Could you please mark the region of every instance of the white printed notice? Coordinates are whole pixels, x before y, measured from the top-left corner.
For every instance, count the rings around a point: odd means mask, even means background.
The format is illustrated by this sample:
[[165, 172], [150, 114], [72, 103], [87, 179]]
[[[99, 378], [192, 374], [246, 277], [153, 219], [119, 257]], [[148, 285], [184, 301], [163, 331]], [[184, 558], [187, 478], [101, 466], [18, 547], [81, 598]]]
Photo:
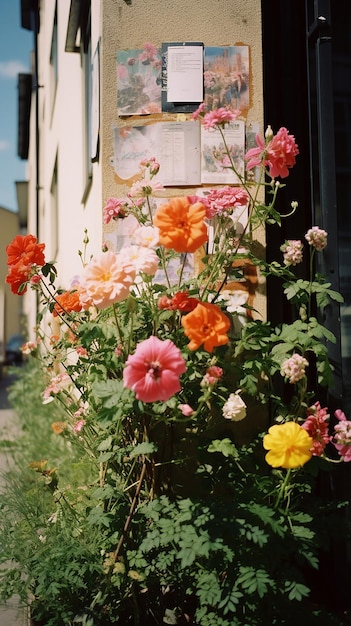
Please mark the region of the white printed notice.
[[202, 44], [183, 44], [168, 45], [167, 74], [167, 100], [170, 102], [178, 102], [199, 103], [203, 101], [203, 54], [204, 50]]
[[162, 172], [161, 177], [162, 182], [165, 186], [170, 185], [195, 185], [200, 183], [201, 179], [200, 136], [200, 129], [198, 123], [193, 121], [183, 122], [178, 122], [162, 123], [161, 150], [161, 154], [160, 159]]

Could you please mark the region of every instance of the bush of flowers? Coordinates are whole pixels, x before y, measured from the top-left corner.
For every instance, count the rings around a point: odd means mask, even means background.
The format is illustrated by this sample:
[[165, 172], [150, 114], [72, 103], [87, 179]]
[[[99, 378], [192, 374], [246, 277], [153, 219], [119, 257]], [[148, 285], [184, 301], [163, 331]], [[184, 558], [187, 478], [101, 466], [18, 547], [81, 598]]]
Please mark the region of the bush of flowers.
[[[154, 157], [141, 163], [141, 176], [126, 198], [109, 198], [104, 209], [104, 223], [135, 218], [129, 242], [116, 252], [106, 245], [100, 254], [87, 259], [88, 237], [86, 233], [81, 275], [68, 290], [60, 287], [55, 265], [45, 258], [45, 245], [30, 234], [16, 237], [7, 247], [9, 272], [6, 281], [20, 297], [29, 289], [36, 290], [40, 304], [35, 340], [23, 346], [29, 358], [29, 370], [35, 367], [37, 386], [48, 422], [55, 415], [51, 430], [60, 442], [63, 462], [49, 457], [32, 459], [32, 480], [47, 494], [26, 562], [15, 561], [33, 598], [32, 613], [46, 624], [195, 624], [203, 626], [290, 624], [308, 618], [308, 624], [334, 623], [334, 618], [315, 601], [314, 588], [321, 550], [343, 517], [342, 511], [321, 499], [314, 485], [319, 474], [351, 460], [351, 423], [340, 409], [333, 416], [321, 403], [319, 393], [332, 384], [332, 369], [328, 359], [328, 344], [336, 339], [320, 321], [319, 312], [343, 300], [314, 269], [314, 259], [327, 246], [327, 233], [317, 226], [310, 227], [303, 240], [287, 240], [281, 249], [281, 258], [269, 264], [258, 252], [256, 233], [268, 223], [281, 223], [282, 218], [276, 207], [278, 194], [299, 153], [295, 138], [283, 127], [275, 135], [269, 126], [264, 138], [257, 136], [257, 146], [245, 154], [246, 172], [239, 185], [217, 187], [200, 196], [171, 197], [154, 203], [161, 188], [159, 165]], [[257, 310], [250, 286], [253, 275], [263, 287], [264, 276], [274, 276], [295, 313], [293, 322], [275, 327]], [[222, 108], [208, 112], [203, 104], [193, 116], [208, 128], [218, 129], [225, 143], [225, 126], [240, 114]], [[310, 275], [305, 281], [293, 273], [305, 254], [310, 257]], [[228, 149], [228, 167], [236, 170]], [[285, 214], [299, 209], [295, 201]]]

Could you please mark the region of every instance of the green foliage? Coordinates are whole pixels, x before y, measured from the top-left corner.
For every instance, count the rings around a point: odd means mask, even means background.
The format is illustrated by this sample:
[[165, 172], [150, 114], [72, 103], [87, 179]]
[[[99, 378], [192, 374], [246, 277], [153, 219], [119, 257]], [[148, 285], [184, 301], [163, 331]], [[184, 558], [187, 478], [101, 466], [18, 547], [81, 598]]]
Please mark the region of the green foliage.
[[[280, 189], [263, 160], [257, 183], [238, 174], [248, 212], [248, 224], [237, 232], [237, 198], [213, 220], [213, 250], [195, 252], [196, 272], [188, 271], [187, 242], [181, 255], [158, 243], [156, 252], [148, 249], [155, 264], [155, 278], [147, 265], [140, 269], [145, 247], [136, 261], [113, 257], [115, 267], [131, 272], [121, 297], [107, 270], [102, 280], [111, 300], [90, 297], [83, 281], [70, 293], [56, 287], [56, 267], [51, 263], [27, 268], [37, 278], [25, 286], [37, 290], [39, 309], [36, 342], [27, 366], [20, 372], [9, 396], [18, 418], [20, 435], [14, 442], [5, 437], [0, 445], [11, 453], [11, 469], [6, 473], [0, 501], [0, 601], [4, 602], [16, 594], [24, 604], [30, 601], [33, 617], [49, 626], [141, 626], [172, 624], [200, 626], [245, 626], [313, 624], [333, 624], [333, 617], [318, 607], [312, 582], [324, 549], [329, 547], [334, 536], [346, 535], [342, 509], [317, 496], [316, 486], [325, 458], [310, 458], [313, 444], [321, 446], [327, 411], [318, 405], [320, 390], [333, 384], [333, 371], [327, 349], [336, 339], [322, 321], [328, 307], [335, 307], [343, 300], [314, 269], [314, 256], [321, 249], [309, 246], [310, 274], [306, 279], [295, 277], [295, 259], [283, 258], [266, 263], [253, 234], [267, 223], [282, 224], [275, 200]], [[275, 326], [262, 318], [251, 298], [255, 288], [260, 288], [260, 275], [271, 277], [290, 308], [289, 323], [283, 321]], [[140, 202], [128, 197], [123, 208], [143, 225], [153, 226], [152, 187], [149, 180]], [[289, 427], [300, 436], [308, 418], [320, 418], [313, 435], [300, 445], [288, 434], [273, 445], [275, 457], [265, 456], [273, 436], [268, 427]], [[138, 352], [137, 359], [132, 357], [144, 341], [155, 344], [154, 336], [179, 359], [179, 373], [164, 352]], [[294, 357], [304, 362], [294, 378], [283, 366]], [[206, 240], [205, 209], [200, 206], [201, 226]], [[71, 308], [70, 299], [80, 296], [79, 304]]]

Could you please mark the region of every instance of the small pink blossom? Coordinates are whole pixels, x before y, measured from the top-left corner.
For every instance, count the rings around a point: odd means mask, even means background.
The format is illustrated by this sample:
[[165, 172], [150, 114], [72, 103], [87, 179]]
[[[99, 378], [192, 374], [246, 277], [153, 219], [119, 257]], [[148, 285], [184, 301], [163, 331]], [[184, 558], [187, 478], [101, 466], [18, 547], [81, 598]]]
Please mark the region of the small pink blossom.
[[290, 383], [293, 384], [297, 382], [302, 379], [305, 375], [305, 369], [308, 365], [308, 361], [298, 353], [294, 353], [289, 359], [287, 359], [283, 362], [281, 366], [281, 376], [288, 378]]
[[325, 230], [321, 229], [317, 226], [315, 226], [310, 229], [306, 233], [305, 237], [310, 246], [314, 247], [318, 251], [322, 251], [326, 247], [327, 243], [327, 233]]
[[281, 246], [280, 250], [283, 252], [284, 258], [284, 264], [288, 266], [295, 266], [302, 261], [303, 257], [303, 243], [299, 240], [288, 240]]
[[232, 213], [235, 208], [242, 208], [248, 205], [249, 197], [247, 191], [239, 187], [226, 186], [218, 189], [212, 189], [206, 197], [206, 216], [209, 220], [215, 216]]
[[208, 386], [216, 384], [223, 374], [223, 370], [221, 367], [217, 366], [213, 365], [215, 366], [210, 366], [207, 370], [201, 382], [202, 387], [203, 386]]
[[86, 423], [86, 420], [83, 418], [82, 418], [75, 423], [73, 427], [74, 432], [78, 433], [82, 430]]
[[132, 185], [128, 195], [129, 198], [145, 198], [151, 195], [156, 192], [164, 189], [161, 183], [156, 181], [149, 180], [143, 179], [144, 180], [137, 181]]
[[21, 346], [21, 351], [24, 355], [28, 355], [35, 351], [37, 347], [37, 343], [30, 341], [26, 342]]
[[45, 404], [53, 400], [54, 395], [56, 395], [62, 391], [68, 388], [72, 383], [72, 381], [69, 375], [65, 373], [60, 373], [52, 378], [49, 384], [44, 391], [43, 396], [44, 399], [43, 402]]
[[88, 355], [87, 350], [82, 346], [78, 346], [76, 347], [76, 351], [78, 355], [78, 356], [83, 357], [81, 356], [86, 357]]
[[36, 284], [40, 283], [41, 277], [39, 274], [33, 274], [30, 278], [30, 283], [32, 284]]
[[194, 409], [188, 404], [179, 404], [178, 407], [181, 412], [184, 416], [189, 417], [194, 414]]
[[119, 199], [114, 197], [110, 197], [107, 202], [103, 210], [103, 218], [104, 224], [108, 224], [112, 219], [115, 220], [119, 218], [124, 218], [126, 215], [126, 205], [125, 201]]
[[160, 166], [159, 162], [157, 161], [155, 157], [151, 157], [147, 159], [143, 159], [140, 163], [141, 168], [147, 168], [149, 169], [149, 173], [151, 178], [157, 174], [159, 172]]
[[179, 350], [172, 341], [168, 339], [163, 341], [154, 336], [152, 336], [138, 344], [134, 354], [128, 356], [123, 374], [124, 387], [131, 389], [136, 393], [136, 398], [144, 402], [166, 401], [181, 389], [179, 378], [186, 370], [186, 364]]
[[203, 118], [201, 120], [202, 125], [207, 129], [212, 129], [218, 126], [222, 126], [233, 121], [237, 119], [240, 114], [240, 110], [231, 111], [223, 107], [215, 109], [204, 114]]

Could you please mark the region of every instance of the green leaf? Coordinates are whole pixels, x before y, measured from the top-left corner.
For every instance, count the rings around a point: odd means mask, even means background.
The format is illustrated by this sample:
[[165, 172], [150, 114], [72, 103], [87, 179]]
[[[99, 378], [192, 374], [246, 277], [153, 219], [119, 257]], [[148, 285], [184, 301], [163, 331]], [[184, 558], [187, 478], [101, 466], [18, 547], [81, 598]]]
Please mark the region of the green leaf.
[[285, 580], [285, 584], [286, 592], [289, 592], [288, 595], [289, 600], [294, 600], [301, 601], [303, 597], [307, 597], [310, 593], [310, 589], [301, 583], [286, 581]]
[[226, 457], [231, 457], [238, 459], [239, 455], [238, 451], [236, 447], [229, 438], [225, 438], [221, 440], [217, 439], [212, 441], [207, 450], [211, 453], [218, 452], [222, 454]]
[[257, 593], [261, 599], [267, 592], [269, 587], [274, 588], [274, 581], [272, 581], [268, 573], [263, 569], [258, 569], [256, 570], [252, 567], [244, 567], [242, 566], [238, 569], [240, 570], [240, 574], [237, 579], [236, 583], [242, 587], [244, 591], [250, 594]]
[[132, 450], [129, 455], [131, 459], [132, 458], [142, 455], [147, 456], [157, 451], [157, 447], [155, 443], [151, 442], [142, 442], [144, 443], [137, 444]]

